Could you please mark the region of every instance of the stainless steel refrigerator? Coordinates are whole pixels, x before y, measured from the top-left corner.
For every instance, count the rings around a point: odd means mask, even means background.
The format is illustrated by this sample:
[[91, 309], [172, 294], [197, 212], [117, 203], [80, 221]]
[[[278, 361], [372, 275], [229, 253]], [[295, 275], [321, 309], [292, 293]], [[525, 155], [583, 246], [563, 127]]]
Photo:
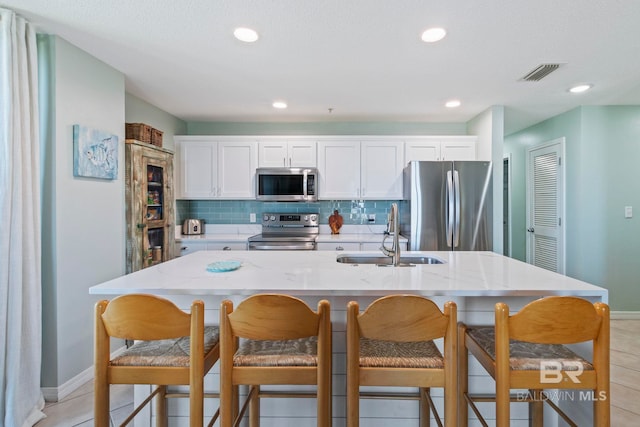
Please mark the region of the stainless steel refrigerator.
[[420, 251], [428, 250], [483, 251], [492, 249], [492, 162], [476, 161], [447, 161], [443, 162], [421, 161], [411, 161], [404, 170], [404, 199], [400, 205], [400, 226], [401, 234], [409, 239], [409, 250]]

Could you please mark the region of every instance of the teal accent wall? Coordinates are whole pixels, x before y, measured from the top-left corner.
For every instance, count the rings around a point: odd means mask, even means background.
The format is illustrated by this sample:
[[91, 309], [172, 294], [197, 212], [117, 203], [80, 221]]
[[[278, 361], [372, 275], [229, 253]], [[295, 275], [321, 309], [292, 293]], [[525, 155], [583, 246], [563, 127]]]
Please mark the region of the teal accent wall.
[[513, 257], [525, 260], [526, 218], [526, 151], [528, 147], [565, 136], [566, 219], [566, 275], [608, 288], [611, 308], [617, 311], [640, 311], [640, 267], [637, 261], [640, 257], [640, 246], [636, 242], [640, 235], [640, 217], [624, 218], [624, 206], [640, 207], [640, 169], [637, 164], [640, 159], [640, 106], [612, 106], [577, 108], [506, 137], [504, 151], [512, 154], [512, 203]]
[[184, 135], [187, 131], [187, 123], [164, 111], [140, 99], [129, 93], [125, 93], [125, 117], [126, 123], [145, 123], [163, 132], [163, 147], [174, 151], [174, 135]]
[[466, 135], [466, 123], [437, 123], [415, 122], [287, 122], [277, 123], [255, 122], [187, 122], [187, 134], [192, 135]]
[[[304, 203], [266, 202], [250, 200], [229, 200], [225, 201], [209, 200], [178, 200], [176, 204], [177, 210], [177, 225], [181, 224], [185, 218], [193, 218], [204, 219], [207, 224], [250, 224], [250, 213], [257, 213], [257, 224], [260, 224], [260, 215], [264, 212], [295, 213], [320, 213], [320, 224], [328, 224], [328, 217], [337, 209], [344, 219], [344, 224], [386, 224], [391, 203], [396, 202], [392, 200], [384, 201], [342, 200], [336, 201], [322, 201], [311, 203]], [[375, 214], [375, 221], [370, 222], [368, 219], [370, 214]]]

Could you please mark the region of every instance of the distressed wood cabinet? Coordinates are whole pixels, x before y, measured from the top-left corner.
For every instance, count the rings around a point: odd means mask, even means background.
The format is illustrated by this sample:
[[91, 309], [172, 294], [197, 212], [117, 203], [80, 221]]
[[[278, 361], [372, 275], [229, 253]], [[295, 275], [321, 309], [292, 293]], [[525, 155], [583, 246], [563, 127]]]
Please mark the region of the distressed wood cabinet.
[[174, 229], [175, 225], [173, 183], [173, 151], [157, 147], [127, 138], [125, 146], [125, 186], [127, 231], [126, 244], [126, 272], [130, 273], [155, 264], [172, 259], [174, 255]]

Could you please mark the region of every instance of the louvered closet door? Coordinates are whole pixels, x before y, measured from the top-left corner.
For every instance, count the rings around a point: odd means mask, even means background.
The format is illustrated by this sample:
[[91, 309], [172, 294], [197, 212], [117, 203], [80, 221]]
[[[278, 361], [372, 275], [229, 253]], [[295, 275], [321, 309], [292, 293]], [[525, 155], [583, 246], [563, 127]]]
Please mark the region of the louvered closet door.
[[555, 143], [536, 149], [530, 150], [528, 157], [528, 200], [529, 210], [527, 235], [528, 233], [528, 245], [527, 258], [528, 262], [540, 267], [557, 272], [564, 273], [563, 250], [562, 214], [563, 210], [563, 187], [561, 149], [561, 143]]

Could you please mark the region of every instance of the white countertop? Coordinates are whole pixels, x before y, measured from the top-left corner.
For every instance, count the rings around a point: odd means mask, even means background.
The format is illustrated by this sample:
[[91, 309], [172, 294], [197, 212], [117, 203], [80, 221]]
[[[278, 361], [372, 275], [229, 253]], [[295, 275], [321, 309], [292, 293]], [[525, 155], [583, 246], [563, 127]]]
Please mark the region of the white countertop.
[[[603, 288], [542, 269], [492, 252], [403, 252], [404, 255], [413, 254], [436, 256], [446, 262], [439, 265], [418, 265], [414, 267], [379, 267], [375, 265], [351, 265], [336, 262], [336, 256], [349, 253], [328, 251], [238, 251], [231, 253], [227, 251], [199, 251], [89, 288], [90, 294], [111, 295], [137, 292], [164, 295], [248, 295], [260, 292], [278, 292], [301, 296], [380, 296], [395, 293], [411, 293], [430, 296], [518, 296], [572, 295], [598, 298], [607, 303], [608, 291]], [[220, 273], [207, 272], [206, 267], [210, 262], [236, 260], [243, 263], [238, 270]], [[352, 252], [353, 256], [380, 255], [379, 251]]]

